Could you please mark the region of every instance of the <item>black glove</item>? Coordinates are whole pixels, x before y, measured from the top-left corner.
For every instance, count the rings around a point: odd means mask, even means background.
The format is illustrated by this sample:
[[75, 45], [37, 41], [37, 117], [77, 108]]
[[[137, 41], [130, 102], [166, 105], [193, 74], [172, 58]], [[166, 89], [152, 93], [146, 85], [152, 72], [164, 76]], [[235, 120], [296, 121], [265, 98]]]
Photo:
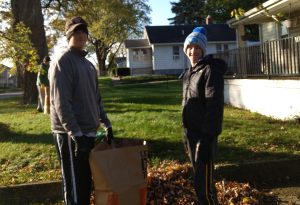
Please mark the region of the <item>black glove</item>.
[[84, 157], [88, 157], [90, 151], [93, 147], [94, 146], [93, 142], [93, 138], [90, 138], [86, 136], [82, 136], [78, 137], [74, 137], [75, 147], [75, 157], [81, 156]]
[[196, 148], [196, 157], [200, 159], [200, 161], [204, 162], [206, 164], [211, 160], [212, 154], [212, 142], [211, 142], [207, 140], [201, 140], [200, 142], [200, 139], [197, 143]]
[[112, 127], [110, 127], [106, 129], [106, 140], [109, 145], [111, 144], [113, 139], [114, 139]]

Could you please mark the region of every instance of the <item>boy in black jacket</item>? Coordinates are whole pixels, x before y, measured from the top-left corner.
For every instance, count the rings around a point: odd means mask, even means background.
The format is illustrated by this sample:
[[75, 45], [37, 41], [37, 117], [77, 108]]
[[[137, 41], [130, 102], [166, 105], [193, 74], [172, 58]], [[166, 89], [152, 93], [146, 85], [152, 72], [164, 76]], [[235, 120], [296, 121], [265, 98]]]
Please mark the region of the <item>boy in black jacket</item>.
[[184, 131], [184, 143], [188, 152], [194, 171], [194, 186], [198, 200], [198, 204], [203, 205], [209, 205], [218, 204], [214, 181], [214, 160], [216, 155], [217, 139], [222, 130], [222, 124], [224, 104], [224, 84], [223, 75], [226, 69], [226, 64], [223, 60], [215, 59], [210, 55], [205, 56], [207, 44], [206, 31], [204, 27], [197, 27], [186, 37], [184, 44], [184, 51], [191, 63], [191, 67], [183, 74], [183, 99], [182, 103], [183, 109], [182, 116]]

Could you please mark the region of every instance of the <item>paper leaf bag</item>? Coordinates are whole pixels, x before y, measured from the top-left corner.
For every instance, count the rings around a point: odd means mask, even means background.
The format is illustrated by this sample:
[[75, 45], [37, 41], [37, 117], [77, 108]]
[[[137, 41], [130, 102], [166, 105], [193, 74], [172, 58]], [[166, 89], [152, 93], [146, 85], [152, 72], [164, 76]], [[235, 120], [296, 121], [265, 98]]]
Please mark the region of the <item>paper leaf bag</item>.
[[105, 142], [97, 144], [90, 154], [90, 165], [94, 183], [95, 195], [95, 205], [146, 205], [147, 185], [147, 164], [148, 150], [146, 145], [144, 145], [142, 140], [130, 139], [121, 139], [119, 138], [114, 140], [114, 149]]

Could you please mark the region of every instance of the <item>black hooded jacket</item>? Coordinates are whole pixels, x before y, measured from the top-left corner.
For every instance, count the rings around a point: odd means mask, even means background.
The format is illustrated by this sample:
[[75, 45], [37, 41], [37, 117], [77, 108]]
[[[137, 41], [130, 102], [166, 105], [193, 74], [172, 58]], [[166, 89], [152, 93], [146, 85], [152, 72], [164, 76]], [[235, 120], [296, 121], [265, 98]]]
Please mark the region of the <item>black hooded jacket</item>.
[[183, 75], [183, 99], [182, 103], [183, 109], [182, 116], [184, 129], [185, 128], [192, 131], [198, 132], [207, 139], [215, 137], [221, 133], [222, 129], [222, 125], [224, 105], [224, 81], [223, 76], [227, 68], [226, 63], [222, 60], [213, 58], [212, 55], [208, 55], [198, 62], [194, 67], [190, 67]]

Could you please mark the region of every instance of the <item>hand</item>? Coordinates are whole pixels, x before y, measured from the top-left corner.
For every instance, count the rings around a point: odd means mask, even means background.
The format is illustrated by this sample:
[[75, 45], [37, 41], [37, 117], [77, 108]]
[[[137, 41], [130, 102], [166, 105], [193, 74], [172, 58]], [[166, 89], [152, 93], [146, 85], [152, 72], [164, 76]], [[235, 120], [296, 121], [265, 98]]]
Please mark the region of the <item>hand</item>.
[[89, 140], [89, 138], [85, 136], [78, 136], [80, 137], [76, 137], [74, 138], [75, 146], [75, 157], [82, 156], [82, 157], [87, 156], [88, 156], [88, 155], [90, 151], [93, 147], [93, 143], [92, 142], [94, 141]]
[[106, 129], [106, 139], [108, 144], [110, 145], [111, 144], [113, 139], [114, 139], [112, 127], [110, 127]]
[[212, 143], [206, 140], [201, 140], [200, 142], [200, 139], [197, 143], [196, 148], [196, 157], [200, 159], [200, 161], [204, 162], [206, 164], [211, 160], [212, 154]]

